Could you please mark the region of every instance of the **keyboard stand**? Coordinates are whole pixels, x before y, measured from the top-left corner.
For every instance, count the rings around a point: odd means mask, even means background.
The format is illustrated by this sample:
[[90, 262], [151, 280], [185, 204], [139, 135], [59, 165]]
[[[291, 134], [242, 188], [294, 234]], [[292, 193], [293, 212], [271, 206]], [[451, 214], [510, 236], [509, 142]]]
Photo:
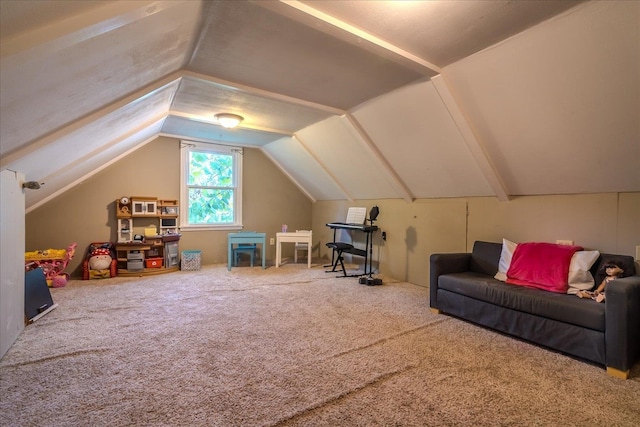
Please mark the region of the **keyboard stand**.
[[[338, 249], [329, 245], [334, 244], [349, 245], [351, 248], [344, 248], [339, 252], [338, 257], [341, 257], [343, 253], [348, 253], [354, 255], [359, 256], [364, 258], [364, 272], [356, 274], [348, 275], [344, 271], [344, 276], [338, 276], [341, 277], [358, 277], [372, 274], [372, 267], [371, 262], [373, 251], [373, 233], [378, 230], [378, 227], [373, 225], [370, 226], [357, 224], [337, 223], [328, 223], [327, 226], [333, 229], [334, 233], [334, 241], [326, 244], [328, 247], [332, 247], [332, 264], [324, 267], [332, 267], [332, 270], [326, 272], [335, 272], [337, 267], [337, 263], [340, 262], [344, 269], [343, 260], [336, 260], [336, 252]], [[338, 229], [353, 230], [360, 231], [366, 233], [366, 242], [365, 249], [358, 249], [349, 244], [336, 241], [336, 233]]]

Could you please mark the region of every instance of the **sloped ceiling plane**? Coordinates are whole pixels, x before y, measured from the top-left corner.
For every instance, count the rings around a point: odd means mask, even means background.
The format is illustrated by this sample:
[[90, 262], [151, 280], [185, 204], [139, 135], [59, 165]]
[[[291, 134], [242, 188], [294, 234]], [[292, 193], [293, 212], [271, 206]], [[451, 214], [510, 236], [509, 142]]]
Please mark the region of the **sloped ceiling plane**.
[[[521, 195], [640, 191], [640, 2], [616, 1], [270, 1], [132, 1], [0, 1], [0, 148], [1, 168], [23, 172], [27, 179], [46, 183], [39, 192], [27, 192], [27, 211], [34, 209], [160, 135], [205, 142], [230, 143], [262, 149], [313, 201], [322, 200], [494, 196], [502, 200]], [[238, 129], [226, 130], [214, 118], [215, 113], [237, 113], [245, 118]]]

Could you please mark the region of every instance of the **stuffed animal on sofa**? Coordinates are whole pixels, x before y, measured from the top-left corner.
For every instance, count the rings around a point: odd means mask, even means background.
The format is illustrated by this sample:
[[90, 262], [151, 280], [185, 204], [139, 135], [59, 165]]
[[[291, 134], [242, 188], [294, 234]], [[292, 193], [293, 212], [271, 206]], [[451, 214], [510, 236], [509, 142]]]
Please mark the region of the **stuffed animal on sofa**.
[[603, 302], [605, 299], [605, 295], [604, 291], [607, 284], [612, 281], [624, 275], [624, 270], [619, 263], [613, 262], [608, 262], [604, 264], [604, 268], [606, 276], [602, 281], [598, 287], [593, 291], [579, 291], [577, 294], [578, 297], [583, 298], [590, 298], [598, 302]]

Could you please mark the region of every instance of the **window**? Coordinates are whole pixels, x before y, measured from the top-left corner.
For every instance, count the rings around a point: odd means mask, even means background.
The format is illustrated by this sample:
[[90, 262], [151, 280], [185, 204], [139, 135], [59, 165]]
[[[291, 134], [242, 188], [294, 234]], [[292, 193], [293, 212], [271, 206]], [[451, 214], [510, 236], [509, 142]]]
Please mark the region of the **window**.
[[241, 206], [242, 148], [211, 144], [182, 141], [181, 150], [181, 210], [180, 221], [182, 230], [196, 229], [200, 230], [204, 229], [237, 228], [242, 224]]

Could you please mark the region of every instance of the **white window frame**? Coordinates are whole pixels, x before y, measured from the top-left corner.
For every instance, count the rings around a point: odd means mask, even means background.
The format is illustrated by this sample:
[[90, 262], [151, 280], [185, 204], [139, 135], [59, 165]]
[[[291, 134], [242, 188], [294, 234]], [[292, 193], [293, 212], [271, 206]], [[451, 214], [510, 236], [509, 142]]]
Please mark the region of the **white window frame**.
[[[182, 140], [181, 147], [180, 218], [180, 231], [232, 230], [242, 229], [242, 179], [243, 149], [239, 147], [209, 143]], [[188, 193], [189, 154], [194, 151], [206, 152], [214, 154], [229, 154], [233, 156], [234, 168], [234, 198], [233, 202], [234, 210], [234, 219], [232, 224], [189, 224], [188, 221], [189, 216]]]

